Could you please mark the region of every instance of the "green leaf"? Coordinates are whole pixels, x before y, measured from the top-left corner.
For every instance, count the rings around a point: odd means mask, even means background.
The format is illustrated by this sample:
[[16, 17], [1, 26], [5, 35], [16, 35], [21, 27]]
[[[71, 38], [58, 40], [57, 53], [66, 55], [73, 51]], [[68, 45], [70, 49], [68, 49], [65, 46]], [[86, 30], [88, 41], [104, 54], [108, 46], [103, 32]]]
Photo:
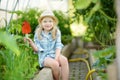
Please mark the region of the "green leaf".
[[98, 58], [103, 57], [110, 55], [110, 54], [115, 55], [116, 48], [114, 47], [116, 46], [109, 46], [109, 47], [102, 50], [99, 50], [93, 53], [94, 57]]
[[75, 0], [75, 8], [78, 9], [85, 9], [89, 6], [92, 1], [90, 0]]
[[7, 32], [0, 31], [0, 43], [1, 43], [11, 50], [18, 56], [20, 53], [20, 52], [17, 45], [15, 40], [14, 37], [6, 33]]
[[93, 3], [97, 3], [99, 1], [97, 0], [92, 0]]

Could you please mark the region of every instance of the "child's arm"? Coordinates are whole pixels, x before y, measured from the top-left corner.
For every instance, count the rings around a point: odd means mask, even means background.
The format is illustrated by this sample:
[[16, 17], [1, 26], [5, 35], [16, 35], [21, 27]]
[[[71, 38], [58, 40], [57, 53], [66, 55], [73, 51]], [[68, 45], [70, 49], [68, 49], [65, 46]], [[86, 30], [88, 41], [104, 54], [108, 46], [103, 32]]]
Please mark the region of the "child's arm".
[[36, 53], [37, 51], [38, 53], [38, 48], [37, 47], [34, 43], [30, 38], [25, 38], [24, 40], [26, 43], [26, 39], [28, 41], [30, 45]]
[[61, 33], [59, 29], [57, 30], [56, 43], [56, 52], [55, 50], [56, 56], [55, 58], [57, 61], [61, 53], [61, 48], [62, 50], [63, 45], [61, 41]]
[[61, 49], [57, 48], [56, 51], [55, 61], [56, 59], [57, 61], [59, 57], [61, 52]]

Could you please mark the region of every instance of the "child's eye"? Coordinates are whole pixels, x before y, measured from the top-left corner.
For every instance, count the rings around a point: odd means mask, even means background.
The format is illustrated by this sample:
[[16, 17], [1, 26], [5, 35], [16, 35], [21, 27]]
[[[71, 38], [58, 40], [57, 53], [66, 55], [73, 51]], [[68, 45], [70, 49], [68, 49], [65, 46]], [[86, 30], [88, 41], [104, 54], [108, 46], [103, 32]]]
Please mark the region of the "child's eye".
[[45, 23], [48, 21], [43, 21]]
[[51, 22], [52, 22], [52, 20], [48, 21]]

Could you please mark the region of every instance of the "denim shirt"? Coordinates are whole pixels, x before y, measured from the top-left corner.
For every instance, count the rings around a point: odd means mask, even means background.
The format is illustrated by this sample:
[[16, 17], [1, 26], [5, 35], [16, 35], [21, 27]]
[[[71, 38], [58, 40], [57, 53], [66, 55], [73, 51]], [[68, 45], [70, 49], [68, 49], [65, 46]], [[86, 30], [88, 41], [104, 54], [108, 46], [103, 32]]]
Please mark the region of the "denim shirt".
[[40, 64], [40, 61], [44, 59], [47, 55], [50, 55], [51, 57], [55, 57], [55, 52], [57, 48], [62, 49], [63, 45], [61, 41], [61, 33], [59, 29], [57, 31], [56, 39], [52, 39], [52, 35], [50, 31], [48, 34], [43, 33], [45, 32], [43, 30], [41, 34], [42, 38], [43, 39], [38, 39], [38, 35], [36, 34], [35, 33], [34, 39], [35, 45], [36, 45], [38, 49], [39, 62]]

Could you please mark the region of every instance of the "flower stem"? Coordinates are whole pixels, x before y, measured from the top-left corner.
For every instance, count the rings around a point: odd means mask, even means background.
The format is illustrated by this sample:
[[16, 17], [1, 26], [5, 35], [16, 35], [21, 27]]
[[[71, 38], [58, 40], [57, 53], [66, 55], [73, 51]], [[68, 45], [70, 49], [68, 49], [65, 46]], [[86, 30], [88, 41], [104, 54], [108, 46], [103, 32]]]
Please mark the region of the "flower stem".
[[[29, 42], [27, 40], [26, 44], [28, 48], [29, 46]], [[25, 37], [28, 38], [28, 34], [25, 34]]]

